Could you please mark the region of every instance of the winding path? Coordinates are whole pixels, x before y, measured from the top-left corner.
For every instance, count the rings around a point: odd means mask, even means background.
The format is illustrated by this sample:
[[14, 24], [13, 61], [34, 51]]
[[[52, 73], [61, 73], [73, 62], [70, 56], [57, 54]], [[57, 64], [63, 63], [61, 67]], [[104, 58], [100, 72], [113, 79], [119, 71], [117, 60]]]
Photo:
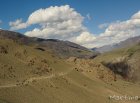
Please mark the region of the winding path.
[[[63, 72], [56, 74], [52, 74], [48, 76], [47, 76], [33, 77], [28, 79], [24, 81], [23, 85], [30, 83], [31, 83], [35, 80], [47, 79], [55, 77], [63, 76], [68, 74], [68, 73], [72, 71], [73, 70], [69, 70], [68, 72], [63, 73]], [[13, 84], [1, 85], [0, 84], [0, 89], [6, 88], [17, 87], [23, 82], [20, 83], [20, 81], [18, 85], [18, 83]]]

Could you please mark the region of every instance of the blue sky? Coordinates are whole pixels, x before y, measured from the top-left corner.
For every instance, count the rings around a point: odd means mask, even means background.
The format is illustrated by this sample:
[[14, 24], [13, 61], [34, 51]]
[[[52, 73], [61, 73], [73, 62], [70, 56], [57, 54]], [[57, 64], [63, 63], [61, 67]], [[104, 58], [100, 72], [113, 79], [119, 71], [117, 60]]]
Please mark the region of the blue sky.
[[135, 13], [140, 10], [140, 0], [87, 0], [89, 1], [85, 0], [0, 0], [1, 4], [0, 5], [0, 14], [1, 12], [0, 20], [4, 21], [2, 25], [1, 23], [1, 27], [5, 29], [9, 29], [9, 24], [8, 26], [9, 21], [13, 21], [18, 18], [23, 18], [23, 20], [26, 20], [28, 18], [29, 14], [38, 9], [42, 8], [46, 8], [52, 6], [59, 6], [68, 4], [69, 5], [73, 8], [74, 8], [82, 15], [86, 17], [87, 14], [90, 14], [92, 20], [88, 21], [89, 20], [85, 20], [85, 24], [89, 29], [90, 31], [98, 34], [98, 33], [102, 31], [97, 26], [103, 23], [109, 23], [113, 21], [120, 20], [125, 20], [129, 18]]
[[[18, 19], [22, 18], [22, 22], [26, 22], [30, 14], [41, 8], [48, 8], [51, 6], [59, 6], [68, 5], [71, 7], [69, 8], [74, 8], [75, 11], [81, 14], [82, 17], [86, 17], [85, 18], [82, 23], [87, 28], [89, 32], [95, 36], [101, 35], [105, 30], [105, 27], [104, 29], [100, 29], [99, 26], [101, 24], [107, 23], [107, 24], [115, 22], [119, 20], [120, 21], [125, 21], [130, 19], [131, 17], [132, 16], [140, 10], [140, 0], [0, 0], [0, 21], [2, 21], [2, 23], [0, 23], [0, 28], [5, 29], [10, 29], [9, 23], [10, 21], [14, 21]], [[36, 27], [38, 27], [38, 25], [33, 25], [25, 29], [24, 29], [17, 30], [18, 32], [25, 33], [26, 31], [34, 29]]]

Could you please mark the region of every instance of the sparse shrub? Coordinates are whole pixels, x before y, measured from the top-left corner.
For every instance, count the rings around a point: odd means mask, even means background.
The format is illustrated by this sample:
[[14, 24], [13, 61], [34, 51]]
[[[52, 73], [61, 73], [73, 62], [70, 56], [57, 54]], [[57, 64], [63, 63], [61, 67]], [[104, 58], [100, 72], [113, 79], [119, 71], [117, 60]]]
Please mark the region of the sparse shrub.
[[27, 51], [28, 50], [24, 49], [21, 51], [19, 50], [15, 52], [14, 56], [20, 59], [26, 57], [27, 57]]
[[48, 60], [44, 59], [42, 60], [41, 61], [41, 62], [46, 63], [48, 62], [46, 61]]
[[8, 52], [6, 47], [2, 46], [0, 46], [0, 53], [7, 54]]
[[85, 87], [88, 85], [84, 84], [84, 88]]
[[6, 64], [2, 65], [1, 66], [0, 68], [2, 69], [0, 73], [0, 78], [3, 79], [11, 79], [16, 77], [14, 67], [9, 65], [4, 65]]
[[29, 60], [28, 65], [29, 66], [33, 66], [35, 63], [36, 58], [33, 58]]
[[32, 70], [32, 73], [38, 75], [44, 75], [42, 74], [50, 73], [52, 70], [53, 69], [46, 64], [44, 65], [39, 66]]

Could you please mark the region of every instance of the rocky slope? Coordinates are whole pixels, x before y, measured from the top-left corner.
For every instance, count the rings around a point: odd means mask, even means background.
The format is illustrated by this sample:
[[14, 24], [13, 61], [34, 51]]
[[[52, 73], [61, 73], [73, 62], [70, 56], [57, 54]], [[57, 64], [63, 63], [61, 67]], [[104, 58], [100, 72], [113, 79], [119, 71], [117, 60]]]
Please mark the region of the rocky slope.
[[[38, 42], [42, 42], [42, 39], [38, 39], [40, 41], [36, 42], [37, 38], [32, 38], [33, 42], [31, 42], [30, 38], [21, 35], [14, 37], [14, 36], [7, 38], [7, 36], [3, 36], [6, 34], [1, 33], [0, 42], [0, 103], [59, 103], [110, 103], [108, 102], [115, 103], [119, 101], [109, 98], [109, 96], [118, 95], [123, 96], [121, 95], [139, 96], [140, 92], [139, 88], [140, 84], [131, 82], [129, 82], [123, 78], [124, 77], [119, 75], [121, 74], [117, 74], [113, 71], [108, 66], [103, 64], [102, 61], [106, 63], [110, 62], [111, 58], [107, 59], [111, 56], [114, 59], [118, 57], [115, 55], [121, 55], [122, 52], [118, 52], [112, 53], [113, 55], [106, 54], [98, 56], [93, 59], [89, 59], [73, 57], [65, 58], [61, 58], [56, 54], [50, 50], [49, 50], [43, 46], [45, 45], [39, 46]], [[139, 52], [137, 48], [136, 49], [132, 48], [134, 49], [127, 50], [126, 54], [131, 53], [127, 56], [134, 59], [135, 64], [135, 56], [138, 58], [138, 56]], [[137, 103], [140, 101], [136, 100], [126, 101], [124, 100], [119, 103]], [[137, 64], [140, 59], [137, 59]], [[9, 33], [8, 36], [12, 36]], [[52, 40], [48, 40], [51, 42]], [[52, 41], [56, 42], [56, 40]]]
[[139, 65], [140, 59], [140, 44], [136, 44], [136, 45], [128, 47], [115, 50], [110, 52], [104, 53], [96, 58], [97, 62], [99, 60], [104, 65], [109, 68], [117, 74], [118, 74], [124, 77], [124, 78], [134, 82], [140, 82], [140, 75], [139, 77], [140, 70], [140, 63]]

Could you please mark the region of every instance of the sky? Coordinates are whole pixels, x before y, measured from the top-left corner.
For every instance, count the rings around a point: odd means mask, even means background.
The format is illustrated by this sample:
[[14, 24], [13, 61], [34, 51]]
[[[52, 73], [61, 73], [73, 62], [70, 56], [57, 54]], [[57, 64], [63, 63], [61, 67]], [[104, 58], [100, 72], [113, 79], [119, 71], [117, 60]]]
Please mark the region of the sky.
[[66, 40], [71, 41], [89, 48], [95, 47], [99, 47], [105, 45], [117, 43], [131, 37], [138, 36], [140, 35], [140, 0], [0, 0], [0, 28], [3, 29], [19, 32], [27, 36], [43, 38], [48, 39], [55, 39]]

